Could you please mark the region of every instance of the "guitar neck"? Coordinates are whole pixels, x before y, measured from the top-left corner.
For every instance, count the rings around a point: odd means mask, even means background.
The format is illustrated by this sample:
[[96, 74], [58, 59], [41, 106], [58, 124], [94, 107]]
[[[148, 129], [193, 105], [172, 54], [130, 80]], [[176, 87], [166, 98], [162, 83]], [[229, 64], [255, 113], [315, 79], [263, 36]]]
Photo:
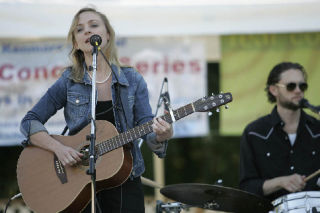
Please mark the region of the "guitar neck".
[[[102, 142], [97, 145], [96, 146], [97, 154], [101, 156], [102, 155], [113, 150], [118, 148], [143, 136], [149, 133], [153, 132], [152, 123], [153, 125], [153, 120], [150, 121], [145, 123], [141, 125], [126, 131], [114, 137]], [[195, 112], [194, 107], [192, 102], [191, 104], [189, 104], [172, 111], [173, 113], [174, 119], [171, 118], [171, 114], [170, 113], [164, 114], [166, 115], [161, 116], [162, 119], [171, 124], [171, 123], [189, 115]]]

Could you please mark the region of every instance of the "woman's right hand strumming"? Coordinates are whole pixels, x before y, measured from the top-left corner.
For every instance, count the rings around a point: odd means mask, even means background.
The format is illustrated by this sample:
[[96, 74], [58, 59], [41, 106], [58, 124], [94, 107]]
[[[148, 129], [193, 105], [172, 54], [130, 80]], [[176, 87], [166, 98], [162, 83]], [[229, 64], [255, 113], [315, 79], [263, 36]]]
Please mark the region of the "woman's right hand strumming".
[[50, 136], [47, 132], [39, 132], [30, 136], [31, 143], [34, 145], [50, 151], [54, 152], [58, 158], [64, 166], [72, 166], [78, 162], [81, 161], [81, 156], [82, 158], [83, 154], [72, 148], [64, 145]]

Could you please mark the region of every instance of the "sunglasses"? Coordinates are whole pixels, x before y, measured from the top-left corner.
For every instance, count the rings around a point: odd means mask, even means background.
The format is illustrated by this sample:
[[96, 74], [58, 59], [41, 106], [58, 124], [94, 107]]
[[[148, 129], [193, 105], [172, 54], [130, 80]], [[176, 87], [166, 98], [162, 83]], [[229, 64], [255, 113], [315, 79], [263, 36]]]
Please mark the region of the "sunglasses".
[[299, 87], [299, 89], [303, 92], [307, 90], [308, 86], [308, 84], [304, 82], [298, 83], [291, 82], [287, 84], [283, 84], [277, 83], [276, 85], [287, 89], [287, 91], [294, 91], [298, 85]]

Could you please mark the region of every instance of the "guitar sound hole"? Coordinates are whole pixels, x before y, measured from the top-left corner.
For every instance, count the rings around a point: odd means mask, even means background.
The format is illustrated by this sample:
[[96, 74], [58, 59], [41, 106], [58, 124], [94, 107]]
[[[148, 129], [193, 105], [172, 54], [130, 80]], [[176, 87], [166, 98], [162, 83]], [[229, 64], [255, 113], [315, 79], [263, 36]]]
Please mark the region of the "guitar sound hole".
[[[89, 160], [90, 156], [89, 149], [89, 145], [85, 145], [87, 146], [82, 147], [79, 152], [83, 154], [82, 160], [79, 164], [78, 162], [78, 165], [86, 166], [89, 166], [89, 162], [90, 164]], [[96, 161], [98, 157], [97, 156], [97, 150], [98, 152], [97, 148], [95, 148], [96, 158], [95, 156], [95, 161]]]
[[89, 145], [85, 146], [80, 149], [80, 153], [84, 154], [83, 155], [82, 158], [82, 161], [78, 164], [85, 166], [89, 166]]

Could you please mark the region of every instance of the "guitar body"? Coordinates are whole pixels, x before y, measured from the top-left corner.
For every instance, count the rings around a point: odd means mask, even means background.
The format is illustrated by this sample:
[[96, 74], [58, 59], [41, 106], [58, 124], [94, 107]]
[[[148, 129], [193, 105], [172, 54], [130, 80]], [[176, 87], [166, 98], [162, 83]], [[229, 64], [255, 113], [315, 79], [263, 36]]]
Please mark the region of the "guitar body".
[[[29, 146], [22, 151], [17, 163], [17, 178], [20, 191], [26, 204], [33, 210], [40, 213], [62, 212], [80, 212], [88, 203], [91, 199], [91, 176], [86, 174], [89, 165], [83, 164], [75, 166], [68, 166], [64, 167], [64, 172], [61, 168], [57, 170], [65, 175], [66, 180], [65, 183], [59, 179], [55, 165], [54, 156], [52, 152], [33, 146]], [[121, 185], [129, 177], [132, 167], [132, 158], [130, 150], [121, 147], [106, 153], [98, 157], [96, 161], [96, 192]], [[90, 134], [90, 125], [88, 125], [77, 134], [73, 136], [67, 136], [51, 135], [57, 140], [66, 145], [74, 148], [79, 151], [85, 147], [89, 148], [90, 141], [86, 141], [86, 136]], [[96, 145], [119, 134], [116, 129], [111, 123], [105, 121], [96, 121]]]

